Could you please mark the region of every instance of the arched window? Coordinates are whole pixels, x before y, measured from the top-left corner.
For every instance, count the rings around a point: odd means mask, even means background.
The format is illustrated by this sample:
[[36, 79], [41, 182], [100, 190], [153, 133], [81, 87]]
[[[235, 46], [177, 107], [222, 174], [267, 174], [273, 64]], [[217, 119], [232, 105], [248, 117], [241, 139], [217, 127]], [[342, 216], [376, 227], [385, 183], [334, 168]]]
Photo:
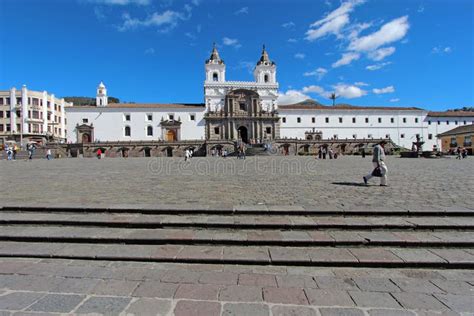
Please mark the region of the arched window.
[[218, 74], [217, 73], [213, 73], [213, 81], [218, 81]]
[[153, 136], [153, 127], [151, 126], [147, 126], [147, 136]]
[[124, 133], [125, 136], [131, 136], [131, 130], [130, 126], [125, 126]]
[[269, 78], [268, 74], [265, 74], [264, 77], [264, 82], [267, 83], [269, 82]]

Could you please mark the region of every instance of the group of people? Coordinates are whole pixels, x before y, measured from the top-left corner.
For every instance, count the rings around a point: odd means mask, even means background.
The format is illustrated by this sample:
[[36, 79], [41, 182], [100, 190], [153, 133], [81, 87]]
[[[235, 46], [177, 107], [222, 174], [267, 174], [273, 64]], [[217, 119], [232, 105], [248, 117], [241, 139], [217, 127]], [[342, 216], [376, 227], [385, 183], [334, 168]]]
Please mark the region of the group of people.
[[218, 149], [213, 148], [211, 151], [211, 156], [214, 157], [219, 157], [226, 158], [228, 156], [228, 152], [227, 149], [224, 148]]
[[[7, 158], [7, 160], [16, 160], [18, 152], [20, 151], [20, 149], [16, 143], [14, 144], [3, 144], [2, 146], [2, 150], [4, 150], [6, 154]], [[37, 146], [33, 143], [29, 143], [26, 145], [26, 149], [28, 153], [28, 160], [32, 160], [37, 148]], [[46, 149], [46, 153], [45, 157], [47, 160], [51, 160], [53, 158], [52, 153], [50, 148]]]
[[338, 153], [333, 151], [333, 149], [331, 148], [327, 148], [323, 147], [319, 150], [318, 157], [320, 159], [325, 159], [329, 158], [330, 159], [337, 159], [338, 157]]
[[468, 152], [466, 148], [464, 148], [458, 147], [456, 152], [457, 154], [456, 159], [462, 159], [467, 158], [468, 154]]

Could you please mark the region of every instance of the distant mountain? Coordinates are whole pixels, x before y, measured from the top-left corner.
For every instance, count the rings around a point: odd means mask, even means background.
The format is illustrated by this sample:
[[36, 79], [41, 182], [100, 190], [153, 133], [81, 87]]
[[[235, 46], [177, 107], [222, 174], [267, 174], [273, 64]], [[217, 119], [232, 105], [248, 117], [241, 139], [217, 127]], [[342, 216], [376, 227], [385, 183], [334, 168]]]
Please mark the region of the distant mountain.
[[[76, 106], [86, 106], [90, 105], [95, 106], [96, 104], [96, 100], [95, 98], [85, 97], [81, 97], [74, 96], [70, 97], [64, 97], [65, 101], [67, 102], [71, 102]], [[108, 103], [120, 103], [120, 99], [113, 97], [108, 97]]]
[[297, 105], [314, 106], [322, 106], [322, 104], [312, 99], [307, 99], [298, 103], [295, 104]]
[[474, 107], [461, 107], [463, 108], [454, 109], [450, 109], [447, 111], [463, 111], [474, 112]]

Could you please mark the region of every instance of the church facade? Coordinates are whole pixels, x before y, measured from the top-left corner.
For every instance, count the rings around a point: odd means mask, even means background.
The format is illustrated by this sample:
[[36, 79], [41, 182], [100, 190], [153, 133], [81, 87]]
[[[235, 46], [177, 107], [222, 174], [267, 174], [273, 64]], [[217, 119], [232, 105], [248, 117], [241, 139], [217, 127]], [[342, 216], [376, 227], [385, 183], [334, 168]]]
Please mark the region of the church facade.
[[340, 105], [326, 106], [311, 102], [306, 102], [289, 105], [278, 105], [278, 93], [277, 68], [264, 47], [254, 69], [254, 81], [226, 81], [226, 65], [214, 46], [210, 58], [205, 61], [204, 102], [193, 104], [108, 104], [106, 86], [101, 82], [97, 88], [96, 105], [84, 106], [70, 106], [65, 108], [67, 117], [67, 142], [72, 143], [128, 142], [150, 142], [157, 141], [170, 143], [189, 142], [231, 143], [240, 141], [251, 144], [297, 140], [312, 142], [322, 141], [373, 142], [379, 139], [389, 139], [398, 146], [410, 148], [417, 139], [424, 140], [424, 149], [441, 148], [436, 135], [461, 125], [474, 124], [474, 112], [431, 112], [417, 107], [383, 107]]

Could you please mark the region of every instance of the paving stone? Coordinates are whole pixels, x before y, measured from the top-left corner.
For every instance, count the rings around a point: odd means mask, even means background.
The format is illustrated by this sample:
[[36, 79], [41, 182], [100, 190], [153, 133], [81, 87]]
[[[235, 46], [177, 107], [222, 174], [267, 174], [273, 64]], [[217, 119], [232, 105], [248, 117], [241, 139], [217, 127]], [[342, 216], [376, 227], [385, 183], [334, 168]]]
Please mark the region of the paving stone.
[[177, 316], [220, 316], [221, 312], [221, 307], [220, 303], [216, 302], [200, 301], [188, 301], [184, 300], [182, 301], [178, 301], [174, 310], [174, 315]]
[[251, 231], [247, 233], [247, 240], [250, 241], [265, 241], [269, 242], [274, 241], [279, 241], [283, 239], [282, 233], [281, 233], [277, 231]]
[[163, 283], [155, 281], [146, 281], [141, 283], [134, 291], [131, 296], [144, 297], [169, 298], [173, 298], [175, 294], [179, 284], [167, 283]]
[[436, 255], [439, 256], [444, 259], [450, 263], [474, 263], [474, 255], [471, 254], [463, 250], [459, 249], [431, 249], [430, 251]]
[[46, 292], [54, 290], [58, 286], [64, 282], [65, 278], [59, 278], [43, 276], [27, 275], [15, 275], [10, 277], [10, 282], [4, 285], [7, 288], [14, 290], [21, 290], [41, 292]]
[[394, 309], [373, 309], [368, 311], [369, 316], [416, 316], [415, 312], [410, 311], [406, 310]]
[[388, 250], [379, 248], [353, 248], [349, 250], [357, 259], [360, 263], [387, 263], [396, 264], [403, 263], [403, 260]]
[[390, 250], [404, 261], [410, 263], [444, 263], [447, 261], [442, 258], [425, 249], [413, 249], [399, 248], [395, 248]]
[[283, 231], [281, 232], [282, 238], [282, 240], [287, 241], [292, 241], [309, 242], [313, 241], [313, 239], [307, 232], [303, 231], [287, 230], [289, 231]]
[[334, 238], [331, 237], [328, 232], [322, 231], [308, 231], [308, 233], [314, 242], [335, 243], [334, 242]]
[[263, 288], [263, 295], [264, 301], [271, 303], [280, 304], [305, 305], [308, 305], [308, 301], [302, 288], [292, 288], [286, 287], [288, 288]]
[[335, 248], [310, 248], [307, 252], [312, 262], [324, 262], [353, 263], [357, 263], [358, 261], [347, 249]]
[[233, 286], [226, 286], [221, 289], [219, 293], [219, 301], [229, 301], [250, 302], [259, 302], [263, 301], [262, 291], [262, 287], [246, 286], [237, 286], [231, 285]]
[[186, 284], [180, 284], [174, 296], [175, 299], [182, 299], [205, 300], [217, 300], [219, 291], [221, 286], [215, 285], [208, 285]]
[[338, 290], [320, 289], [305, 289], [305, 292], [310, 304], [316, 306], [355, 306], [355, 304], [347, 292]]
[[268, 249], [270, 253], [271, 261], [273, 263], [284, 263], [305, 262], [310, 262], [311, 260], [307, 252], [307, 249], [303, 248], [276, 247], [269, 247]]
[[201, 276], [201, 273], [192, 271], [182, 270], [170, 270], [161, 277], [161, 282], [170, 283], [197, 283]]
[[403, 292], [399, 293], [394, 293], [392, 294], [399, 304], [400, 303], [406, 309], [424, 310], [445, 311], [449, 311], [448, 308], [432, 296], [427, 294], [421, 293], [416, 293], [412, 292], [410, 293]]
[[441, 294], [434, 294], [434, 296], [444, 304], [448, 306], [451, 309], [458, 312], [467, 313], [474, 313], [474, 297], [471, 295], [463, 295]]
[[216, 247], [206, 246], [185, 246], [183, 250], [177, 255], [177, 259], [184, 260], [192, 261], [203, 260], [208, 260], [217, 261], [221, 260], [223, 252], [223, 247], [219, 247], [215, 246]]
[[276, 278], [278, 286], [278, 287], [282, 288], [286, 287], [299, 288], [317, 288], [317, 284], [311, 276], [289, 275], [277, 275]]
[[81, 295], [75, 295], [53, 294], [48, 294], [35, 303], [26, 310], [29, 311], [49, 312], [60, 313], [69, 313], [84, 300], [85, 296]]
[[358, 290], [358, 288], [355, 282], [349, 278], [339, 278], [327, 276], [315, 276], [314, 279], [319, 288], [324, 289], [350, 290]]
[[320, 308], [319, 311], [321, 314], [321, 316], [363, 316], [364, 314], [365, 313], [361, 310], [352, 308]]
[[0, 296], [0, 310], [20, 310], [25, 308], [32, 304], [44, 296], [45, 294], [41, 293], [27, 292], [15, 292]]
[[122, 296], [129, 296], [138, 285], [140, 283], [135, 281], [115, 280], [102, 280], [92, 289], [91, 294], [99, 295]]
[[238, 284], [241, 285], [250, 286], [271, 287], [277, 287], [276, 279], [274, 275], [268, 274], [247, 274], [243, 273], [239, 275]]
[[270, 258], [267, 247], [243, 247], [234, 246], [230, 247], [224, 247], [223, 258], [227, 261], [231, 260], [234, 262], [270, 262]]
[[120, 314], [127, 307], [131, 300], [131, 298], [117, 297], [104, 297], [96, 296], [89, 298], [77, 308], [75, 312], [77, 313], [92, 314], [92, 313], [99, 314], [105, 314], [109, 315]]
[[72, 279], [64, 278], [62, 280], [51, 292], [62, 293], [73, 293], [84, 294], [91, 293], [92, 289], [98, 284], [100, 280], [94, 279], [83, 279], [77, 278], [79, 279], [70, 278]]
[[426, 294], [439, 293], [443, 293], [445, 292], [427, 280], [423, 280], [411, 278], [393, 278], [392, 280], [402, 291], [407, 292], [428, 293]]
[[163, 316], [168, 314], [171, 309], [171, 300], [165, 300], [149, 298], [141, 298], [131, 303], [125, 312], [126, 315], [154, 315]]
[[316, 310], [308, 307], [298, 306], [290, 306], [276, 305], [271, 308], [272, 314], [274, 316], [318, 316]]
[[262, 304], [230, 303], [226, 303], [228, 304], [224, 304], [221, 316], [244, 316], [248, 315], [257, 316], [269, 316], [269, 306]]
[[445, 280], [430, 280], [431, 284], [432, 283], [444, 291], [450, 294], [467, 295], [474, 295], [474, 286], [466, 282], [461, 281]]
[[237, 285], [238, 281], [238, 276], [240, 276], [236, 273], [226, 272], [204, 272], [199, 279], [199, 283], [208, 284], [232, 285]]
[[401, 306], [395, 301], [391, 295], [387, 293], [373, 292], [349, 291], [350, 295], [358, 307], [370, 307], [393, 308], [400, 308]]
[[174, 260], [180, 252], [184, 247], [180, 245], [156, 245], [152, 251], [150, 257], [152, 259], [163, 259]]
[[377, 292], [400, 292], [400, 290], [390, 279], [386, 278], [377, 278], [357, 277], [353, 278], [353, 280], [362, 291]]

